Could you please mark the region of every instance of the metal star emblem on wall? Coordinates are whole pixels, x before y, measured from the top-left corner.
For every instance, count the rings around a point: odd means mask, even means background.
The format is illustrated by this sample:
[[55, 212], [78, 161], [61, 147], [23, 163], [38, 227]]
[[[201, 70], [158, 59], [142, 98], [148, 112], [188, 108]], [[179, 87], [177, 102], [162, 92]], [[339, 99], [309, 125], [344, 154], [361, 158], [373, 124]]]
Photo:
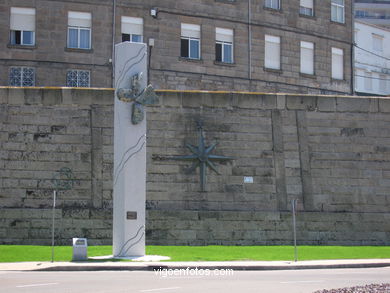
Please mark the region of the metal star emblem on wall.
[[201, 191], [205, 191], [206, 181], [206, 172], [208, 167], [218, 174], [220, 174], [217, 169], [213, 161], [222, 161], [231, 160], [234, 158], [224, 156], [211, 154], [217, 145], [217, 143], [215, 143], [210, 146], [205, 146], [205, 140], [203, 135], [203, 131], [202, 124], [198, 123], [199, 136], [198, 143], [198, 147], [190, 144], [186, 144], [186, 147], [193, 153], [189, 155], [171, 157], [171, 159], [178, 160], [183, 160], [194, 161], [193, 164], [189, 170], [192, 171], [196, 169], [199, 165], [200, 171], [200, 179]]

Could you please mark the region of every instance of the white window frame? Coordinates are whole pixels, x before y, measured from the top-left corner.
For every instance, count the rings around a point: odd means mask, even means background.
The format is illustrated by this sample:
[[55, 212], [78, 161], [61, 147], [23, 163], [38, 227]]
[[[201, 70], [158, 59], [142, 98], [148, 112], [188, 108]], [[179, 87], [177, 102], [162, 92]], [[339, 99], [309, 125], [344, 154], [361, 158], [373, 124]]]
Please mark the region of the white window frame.
[[[281, 70], [281, 38], [278, 36], [269, 35], [265, 35], [264, 58], [264, 67], [268, 69], [279, 70]], [[267, 48], [267, 44], [272, 45], [278, 44], [278, 60], [270, 61], [272, 54]], [[277, 62], [277, 65], [273, 65], [276, 64]]]
[[[66, 82], [67, 87], [90, 87], [91, 75], [90, 71], [88, 70], [72, 69], [70, 69], [67, 71]], [[71, 72], [75, 72], [76, 74], [76, 86], [73, 86], [69, 85], [68, 80], [68, 74]], [[79, 73], [86, 72], [88, 73], [88, 85], [81, 85], [80, 75], [81, 74]]]
[[387, 94], [387, 85], [388, 87], [387, 82], [388, 84], [387, 76], [384, 74], [380, 74], [379, 77], [379, 91], [385, 94]]
[[372, 42], [373, 50], [377, 52], [383, 52], [383, 41], [384, 37], [380, 35], [373, 33], [372, 34]]
[[[91, 13], [87, 12], [68, 11], [68, 19], [67, 40], [67, 48], [71, 49], [90, 50], [92, 47], [92, 17]], [[89, 13], [90, 26], [79, 26], [69, 25], [69, 20], [71, 12], [72, 13], [83, 15], [88, 15]], [[82, 49], [80, 39], [81, 41], [81, 30], [85, 30], [89, 32], [89, 38], [88, 43], [89, 41], [89, 47], [87, 48], [83, 48]], [[70, 32], [71, 28], [73, 30], [77, 30], [77, 46], [74, 46], [76, 47], [70, 45]]]
[[[15, 35], [18, 30], [11, 30], [10, 43], [11, 45], [22, 46], [35, 46], [35, 32], [33, 31], [26, 31], [20, 30], [20, 44], [18, 44], [13, 40], [16, 38]], [[32, 34], [31, 38], [32, 42], [30, 43], [25, 43], [24, 37], [24, 33], [26, 32], [30, 32]]]
[[[36, 24], [35, 26], [36, 18], [36, 9], [34, 8], [15, 7], [11, 7], [10, 12], [10, 44], [20, 46], [35, 46], [35, 36]], [[27, 32], [31, 33], [31, 43], [25, 43], [24, 35]], [[15, 40], [16, 38], [16, 32], [20, 32], [20, 44], [17, 44]]]
[[339, 1], [343, 1], [343, 4], [340, 4], [333, 2], [338, 0], [331, 0], [331, 19], [333, 22], [344, 23], [345, 23], [345, 0], [341, 0]]
[[[143, 18], [125, 16], [121, 16], [121, 26], [122, 42], [123, 40], [123, 35], [128, 35], [129, 37], [129, 41], [131, 42], [138, 43], [142, 43], [143, 41]], [[124, 27], [126, 24], [130, 26], [134, 24], [134, 30], [123, 32], [125, 31]], [[140, 36], [140, 41], [134, 41], [134, 36]], [[138, 29], [139, 31], [134, 31]]]
[[264, 0], [264, 7], [267, 8], [276, 10], [280, 10], [281, 9], [281, 5], [280, 0]]
[[365, 71], [364, 78], [364, 89], [367, 91], [372, 91], [373, 89], [373, 74], [371, 72]]
[[[300, 15], [309, 16], [314, 16], [314, 0], [300, 0], [300, 6], [299, 11]], [[309, 4], [305, 2], [310, 2], [310, 4]]]
[[[24, 67], [12, 66], [14, 67], [10, 67], [9, 76], [9, 84], [10, 86], [21, 87], [31, 87], [35, 86], [35, 77], [36, 71], [35, 73], [35, 68], [29, 67]], [[20, 84], [12, 84], [11, 81], [11, 74], [13, 69], [20, 69]], [[27, 70], [31, 70], [32, 72], [32, 76], [31, 81], [32, 79], [32, 84], [25, 84], [24, 75], [25, 74], [24, 71]]]
[[[233, 53], [234, 48], [233, 44], [234, 40], [234, 31], [231, 29], [227, 29], [216, 27], [216, 44], [220, 44], [221, 46], [221, 60], [215, 60], [218, 62], [230, 64], [234, 63], [234, 51]], [[227, 58], [226, 60], [225, 51], [225, 46], [231, 47], [230, 48], [230, 62]], [[216, 55], [217, 57], [217, 53], [216, 51]]]
[[[314, 65], [314, 57], [315, 47], [313, 42], [300, 41], [300, 72], [303, 74], [313, 75], [315, 74]], [[309, 62], [307, 67], [305, 62]]]
[[354, 42], [356, 45], [359, 41], [360, 37], [360, 30], [355, 28], [354, 33]]
[[[200, 38], [201, 34], [200, 25], [191, 24], [185, 23], [181, 23], [181, 47], [182, 45], [182, 40], [188, 40], [188, 56], [182, 56], [182, 46], [180, 49], [180, 54], [181, 58], [183, 58], [195, 60], [200, 60], [201, 58], [201, 42]], [[197, 51], [198, 57], [191, 57], [192, 50], [191, 49], [191, 42], [197, 42], [198, 44], [197, 46], [198, 52]], [[184, 35], [183, 31], [188, 31], [186, 32], [192, 31], [192, 33], [188, 33], [187, 35]], [[194, 36], [197, 35], [196, 37]]]
[[[331, 67], [332, 74], [331, 72], [332, 78], [332, 79], [339, 80], [344, 80], [344, 50], [339, 48], [333, 47], [331, 49], [332, 58], [331, 63], [332, 69]], [[339, 74], [339, 72], [337, 70], [340, 65], [341, 65], [340, 70], [341, 68], [341, 74]], [[341, 61], [341, 64], [338, 63], [338, 60], [339, 62]], [[339, 60], [340, 59], [341, 57], [341, 60]]]
[[[89, 50], [91, 49], [91, 29], [89, 28], [78, 27], [74, 27], [68, 26], [68, 48], [72, 49]], [[81, 29], [82, 30], [88, 30], [89, 32], [89, 47], [87, 48], [82, 48], [80, 42]], [[77, 46], [74, 47], [70, 46], [70, 39], [69, 34], [70, 36], [70, 30], [72, 29], [77, 30]]]

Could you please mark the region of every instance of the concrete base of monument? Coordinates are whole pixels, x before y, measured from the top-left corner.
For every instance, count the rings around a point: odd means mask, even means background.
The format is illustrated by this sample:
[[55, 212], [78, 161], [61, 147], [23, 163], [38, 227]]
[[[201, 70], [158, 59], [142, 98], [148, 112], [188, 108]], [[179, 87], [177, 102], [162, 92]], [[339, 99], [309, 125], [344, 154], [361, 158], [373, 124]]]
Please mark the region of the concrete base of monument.
[[142, 262], [146, 262], [165, 261], [170, 260], [170, 257], [167, 256], [151, 255], [128, 257], [114, 257], [113, 255], [109, 255], [107, 256], [101, 256], [89, 257], [89, 259], [100, 260], [114, 260], [118, 259], [123, 260], [129, 260]]

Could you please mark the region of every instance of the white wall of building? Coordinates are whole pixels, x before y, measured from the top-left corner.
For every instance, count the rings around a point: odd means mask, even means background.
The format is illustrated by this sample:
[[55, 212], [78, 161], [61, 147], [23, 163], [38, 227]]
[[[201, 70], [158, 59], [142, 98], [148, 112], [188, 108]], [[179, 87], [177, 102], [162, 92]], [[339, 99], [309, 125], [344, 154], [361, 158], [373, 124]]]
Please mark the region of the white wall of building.
[[381, 95], [390, 95], [390, 30], [388, 29], [369, 24], [359, 21], [355, 21], [355, 90], [357, 93]]

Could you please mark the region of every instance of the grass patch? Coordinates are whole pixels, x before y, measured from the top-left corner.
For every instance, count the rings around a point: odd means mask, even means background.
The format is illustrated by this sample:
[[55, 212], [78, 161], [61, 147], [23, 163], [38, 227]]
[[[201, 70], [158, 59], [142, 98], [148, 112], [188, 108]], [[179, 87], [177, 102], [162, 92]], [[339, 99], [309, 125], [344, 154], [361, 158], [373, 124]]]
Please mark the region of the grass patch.
[[[293, 246], [201, 246], [197, 247], [173, 246], [147, 246], [147, 254], [170, 256], [172, 261], [227, 261], [248, 260], [271, 261], [294, 260], [294, 250]], [[354, 246], [350, 247], [344, 246], [298, 246], [298, 260], [343, 259], [363, 259], [390, 258], [390, 247], [386, 246]]]
[[[171, 261], [228, 261], [249, 260], [270, 261], [293, 260], [294, 256], [294, 248], [291, 246], [146, 246], [146, 253], [149, 255], [161, 255], [171, 257]], [[298, 246], [298, 260], [343, 259], [371, 259], [390, 258], [390, 246]], [[46, 246], [0, 245], [0, 262], [42, 261], [51, 261], [51, 246]], [[72, 246], [55, 246], [55, 261], [71, 261], [72, 257]], [[102, 256], [112, 254], [112, 246], [88, 246], [88, 256]]]
[[[34, 261], [51, 261], [51, 252], [52, 254], [51, 246], [40, 246], [18, 245], [0, 245], [0, 262], [11, 262]], [[72, 246], [56, 246], [54, 249], [54, 261], [72, 261]], [[97, 256], [112, 255], [112, 246], [88, 246], [88, 256]]]

